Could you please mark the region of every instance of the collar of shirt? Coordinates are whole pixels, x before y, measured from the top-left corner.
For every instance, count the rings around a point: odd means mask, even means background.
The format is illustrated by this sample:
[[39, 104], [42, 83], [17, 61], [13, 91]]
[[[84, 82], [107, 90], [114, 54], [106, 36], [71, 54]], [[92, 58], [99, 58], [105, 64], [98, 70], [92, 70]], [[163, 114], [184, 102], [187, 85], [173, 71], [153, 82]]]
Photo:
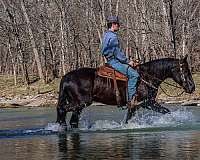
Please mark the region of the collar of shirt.
[[108, 30], [106, 31], [108, 32], [112, 32], [110, 33], [118, 34], [110, 29]]

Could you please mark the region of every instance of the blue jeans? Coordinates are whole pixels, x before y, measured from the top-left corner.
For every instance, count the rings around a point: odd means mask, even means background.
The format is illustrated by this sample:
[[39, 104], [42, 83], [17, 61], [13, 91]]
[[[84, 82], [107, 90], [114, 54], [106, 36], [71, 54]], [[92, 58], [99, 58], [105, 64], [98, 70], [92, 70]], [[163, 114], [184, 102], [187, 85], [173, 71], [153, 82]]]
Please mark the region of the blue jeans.
[[114, 60], [112, 60], [107, 63], [110, 64], [113, 68], [122, 73], [128, 77], [128, 101], [131, 101], [136, 92], [136, 84], [139, 77], [139, 76], [138, 72], [131, 67], [127, 64], [123, 64], [118, 61]]

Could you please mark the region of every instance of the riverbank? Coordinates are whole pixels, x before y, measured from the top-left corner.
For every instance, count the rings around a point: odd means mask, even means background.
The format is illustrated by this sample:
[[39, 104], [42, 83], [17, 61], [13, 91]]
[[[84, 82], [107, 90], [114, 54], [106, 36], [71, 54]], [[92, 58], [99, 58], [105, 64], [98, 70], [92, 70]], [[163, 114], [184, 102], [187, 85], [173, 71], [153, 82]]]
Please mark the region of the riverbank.
[[[0, 108], [22, 107], [35, 107], [56, 106], [59, 88], [60, 79], [56, 79], [48, 84], [44, 84], [43, 82], [39, 81], [37, 81], [28, 86], [23, 85], [22, 80], [19, 76], [17, 80], [18, 84], [14, 86], [14, 82], [12, 77], [8, 76], [0, 76]], [[192, 74], [196, 85], [196, 89], [194, 93], [193, 94], [189, 94], [183, 93], [182, 95], [178, 96], [178, 94], [182, 92], [182, 90], [166, 84], [164, 82], [161, 86], [162, 89], [159, 89], [159, 92], [157, 97], [157, 101], [170, 104], [173, 103], [177, 103], [183, 105], [193, 105], [200, 106], [200, 73], [196, 74]], [[175, 84], [175, 82], [169, 79], [166, 81], [171, 84]], [[34, 81], [34, 77], [32, 77], [33, 82]]]
[[25, 106], [26, 107], [30, 107], [55, 106], [57, 102], [59, 83], [60, 83], [60, 79], [56, 79], [51, 82], [47, 84], [45, 84], [41, 81], [36, 81], [36, 77], [31, 77], [31, 81], [34, 82], [29, 85], [28, 86], [23, 84], [23, 81], [21, 77], [17, 77], [17, 85], [14, 85], [14, 82], [13, 77], [9, 76], [0, 76], [0, 108], [6, 108], [21, 107]]
[[35, 96], [26, 96], [19, 98], [20, 97], [8, 98], [0, 98], [0, 108], [10, 108], [27, 107], [44, 107], [48, 106], [48, 107], [52, 106], [56, 106], [57, 100], [57, 96], [55, 94], [49, 93], [45, 93], [47, 94], [39, 94]]

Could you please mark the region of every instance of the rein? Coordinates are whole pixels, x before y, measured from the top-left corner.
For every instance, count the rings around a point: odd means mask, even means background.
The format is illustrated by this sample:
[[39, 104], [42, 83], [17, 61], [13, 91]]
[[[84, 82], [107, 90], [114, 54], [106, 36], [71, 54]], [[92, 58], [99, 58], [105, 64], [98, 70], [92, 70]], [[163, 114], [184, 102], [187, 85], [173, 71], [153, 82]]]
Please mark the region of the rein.
[[[182, 89], [182, 88], [178, 86], [164, 81], [159, 78], [156, 77], [142, 71], [139, 72], [141, 72], [145, 75], [146, 75], [161, 82], [166, 84], [170, 86], [172, 86], [176, 88]], [[179, 59], [179, 67], [181, 75], [181, 78], [183, 82], [186, 82], [185, 75], [184, 77], [183, 71], [183, 67], [182, 69], [183, 63], [182, 65]], [[164, 90], [160, 85], [160, 88], [164, 94], [170, 97], [178, 97], [182, 95], [185, 91], [183, 91], [175, 96], [170, 95], [164, 91]], [[141, 79], [142, 81], [152, 88], [158, 90], [157, 86], [156, 88], [152, 83], [146, 81], [142, 78]], [[176, 66], [175, 68], [177, 68]]]
[[[172, 86], [176, 88], [183, 89], [180, 87], [175, 85], [164, 81], [158, 78], [147, 73], [143, 72], [143, 74], [144, 74], [159, 81], [166, 84], [170, 86]], [[154, 85], [149, 82], [145, 81], [142, 77], [141, 80], [150, 86], [155, 89], [159, 89], [158, 88], [154, 86]], [[141, 70], [140, 72], [142, 72]]]
[[[178, 97], [182, 95], [185, 91], [183, 91], [175, 96], [169, 94], [160, 86], [161, 91], [166, 95], [170, 97]], [[142, 78], [140, 79], [150, 87], [157, 90], [160, 89], [156, 87], [152, 84], [146, 81]], [[166, 82], [162, 82], [170, 86], [172, 86], [176, 88], [180, 88], [178, 89], [182, 88], [180, 87]], [[149, 76], [153, 77], [158, 80], [161, 81], [159, 78], [149, 75]]]

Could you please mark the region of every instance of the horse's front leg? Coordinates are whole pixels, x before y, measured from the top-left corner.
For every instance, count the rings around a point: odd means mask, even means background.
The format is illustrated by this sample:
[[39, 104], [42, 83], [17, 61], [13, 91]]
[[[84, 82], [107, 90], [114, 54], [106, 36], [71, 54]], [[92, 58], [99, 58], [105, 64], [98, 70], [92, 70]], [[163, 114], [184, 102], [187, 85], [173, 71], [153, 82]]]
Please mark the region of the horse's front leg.
[[169, 109], [163, 106], [154, 100], [147, 100], [146, 103], [143, 104], [142, 107], [150, 110], [156, 111], [156, 112], [164, 114], [169, 113], [170, 114], [171, 113]]
[[135, 113], [139, 108], [139, 106], [135, 106], [134, 108], [129, 108], [126, 116], [126, 120], [125, 123], [127, 124], [130, 119], [135, 115]]
[[164, 114], [169, 113], [170, 114], [171, 113], [169, 109], [163, 106], [157, 102], [156, 101], [152, 104], [154, 105], [151, 105], [152, 109], [153, 110], [160, 113]]

